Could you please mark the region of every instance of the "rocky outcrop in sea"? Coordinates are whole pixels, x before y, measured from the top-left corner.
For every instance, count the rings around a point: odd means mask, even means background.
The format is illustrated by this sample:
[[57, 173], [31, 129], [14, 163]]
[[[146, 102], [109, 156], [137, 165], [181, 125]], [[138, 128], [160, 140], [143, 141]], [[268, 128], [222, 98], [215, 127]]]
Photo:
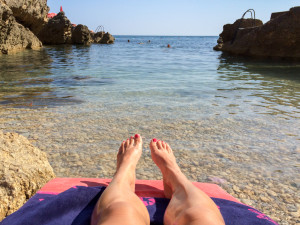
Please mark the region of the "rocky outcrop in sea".
[[92, 33], [87, 26], [80, 24], [76, 26], [73, 25], [70, 20], [66, 17], [64, 12], [61, 12], [52, 18], [51, 18], [41, 31], [38, 36], [44, 45], [48, 45], [69, 44], [86, 45], [90, 45], [91, 43], [110, 44], [114, 43], [115, 38], [109, 33], [102, 32]]
[[16, 133], [4, 133], [0, 130], [0, 205], [0, 221], [4, 218], [17, 210], [45, 184], [51, 179], [55, 177], [53, 170], [48, 161], [46, 154], [35, 147], [24, 137]]
[[38, 49], [42, 47], [42, 44], [48, 45], [67, 44], [77, 44], [88, 45], [92, 43], [110, 44], [114, 43], [115, 38], [111, 34], [102, 32], [94, 33], [85, 26], [81, 24], [75, 27], [66, 16], [64, 12], [59, 13], [49, 20], [47, 16], [50, 8], [47, 5], [47, 0], [0, 0], [0, 52], [3, 54], [7, 54], [17, 52], [26, 49]]
[[264, 24], [260, 20], [244, 19], [237, 20], [234, 24], [228, 24], [223, 26], [223, 30], [218, 41], [218, 45], [213, 48], [216, 50], [238, 55], [253, 56], [288, 58], [295, 58], [300, 59], [300, 7], [295, 7], [286, 12], [272, 13], [271, 20]]

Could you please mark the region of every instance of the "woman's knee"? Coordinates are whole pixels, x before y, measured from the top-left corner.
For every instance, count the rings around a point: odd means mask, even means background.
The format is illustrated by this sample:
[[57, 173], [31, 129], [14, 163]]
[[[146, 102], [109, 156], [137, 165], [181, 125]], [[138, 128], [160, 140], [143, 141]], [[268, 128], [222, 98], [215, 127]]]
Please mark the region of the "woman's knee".
[[145, 218], [144, 212], [142, 212], [136, 207], [132, 204], [124, 201], [118, 201], [108, 205], [105, 209], [104, 208], [100, 214], [101, 220], [102, 221], [107, 221], [113, 222], [108, 224], [118, 224], [116, 223], [125, 224], [150, 224], [148, 223], [148, 219], [147, 217]]

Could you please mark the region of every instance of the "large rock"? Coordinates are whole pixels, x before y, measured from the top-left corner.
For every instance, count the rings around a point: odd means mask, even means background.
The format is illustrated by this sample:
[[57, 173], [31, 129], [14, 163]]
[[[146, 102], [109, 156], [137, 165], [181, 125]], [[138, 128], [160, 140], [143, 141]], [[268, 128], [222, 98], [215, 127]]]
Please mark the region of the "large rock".
[[72, 43], [75, 44], [90, 45], [93, 41], [91, 35], [91, 33], [87, 26], [79, 24], [79, 25], [76, 26], [72, 33]]
[[223, 40], [223, 42], [231, 41], [234, 37], [239, 28], [242, 29], [254, 27], [263, 25], [263, 23], [261, 20], [255, 19], [237, 19], [234, 24], [227, 24], [223, 26], [223, 31], [220, 35], [220, 36]]
[[7, 5], [0, 1], [0, 49], [1, 53], [6, 54], [15, 52], [20, 51], [26, 49], [38, 49], [42, 47], [42, 44], [36, 36], [27, 28], [17, 22], [15, 18], [11, 9]]
[[41, 29], [47, 21], [47, 15], [49, 11], [49, 7], [47, 5], [47, 0], [2, 0], [12, 11], [14, 16], [18, 22], [19, 23], [28, 28], [36, 35], [38, 34]]
[[[273, 17], [270, 21], [263, 25], [249, 28], [238, 29], [232, 39], [232, 31], [233, 30], [227, 31], [225, 26], [220, 38], [224, 39], [219, 41], [218, 45], [214, 49], [234, 54], [252, 56], [274, 57], [293, 58], [300, 58], [300, 7], [294, 7], [287, 12]], [[231, 35], [223, 35], [227, 33], [231, 34]]]
[[0, 130], [0, 204], [0, 221], [5, 217], [12, 213], [22, 206], [31, 196], [46, 183], [55, 176], [51, 167], [47, 159], [46, 154], [30, 144], [30, 142], [24, 137], [15, 133], [4, 133]]
[[102, 32], [93, 33], [92, 36], [94, 43], [105, 44], [113, 44], [115, 40], [115, 38], [109, 33], [108, 32], [106, 33], [102, 31]]
[[59, 12], [56, 16], [49, 20], [47, 24], [45, 25], [41, 31], [38, 36], [44, 45], [45, 44], [52, 45], [67, 44], [71, 44], [72, 42], [72, 24], [68, 18], [66, 17], [64, 12]]

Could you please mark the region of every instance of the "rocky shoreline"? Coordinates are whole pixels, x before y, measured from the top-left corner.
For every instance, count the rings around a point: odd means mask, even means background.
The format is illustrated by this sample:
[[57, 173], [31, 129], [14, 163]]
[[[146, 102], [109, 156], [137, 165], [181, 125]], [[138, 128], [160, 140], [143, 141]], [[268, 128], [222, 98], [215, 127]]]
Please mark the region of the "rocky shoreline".
[[271, 20], [264, 24], [260, 20], [254, 19], [241, 19], [237, 20], [232, 24], [227, 24], [223, 26], [223, 31], [220, 36], [218, 43], [214, 48], [214, 50], [226, 52], [231, 54], [256, 57], [263, 57], [278, 58], [293, 59], [300, 60], [300, 7], [295, 7], [286, 12], [273, 13], [271, 16]]
[[18, 52], [27, 49], [40, 49], [43, 45], [71, 44], [86, 45], [90, 45], [91, 43], [110, 44], [114, 43], [115, 38], [110, 33], [100, 32], [95, 33], [89, 30], [87, 26], [80, 24], [74, 27], [67, 17], [66, 17], [64, 12], [61, 12], [52, 18], [48, 18], [49, 7], [47, 5], [47, 0], [35, 0], [31, 1], [27, 0], [20, 1], [12, 0], [0, 0], [0, 52], [3, 54], [8, 54]]

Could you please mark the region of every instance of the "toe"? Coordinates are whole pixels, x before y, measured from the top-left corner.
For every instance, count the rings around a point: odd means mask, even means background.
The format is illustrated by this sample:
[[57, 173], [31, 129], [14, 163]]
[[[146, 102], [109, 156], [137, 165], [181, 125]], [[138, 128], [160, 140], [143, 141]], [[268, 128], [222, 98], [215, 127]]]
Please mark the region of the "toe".
[[142, 139], [140, 135], [139, 134], [135, 134], [134, 138], [135, 142], [135, 145], [138, 146], [142, 144]]
[[150, 150], [153, 151], [157, 151], [158, 150], [157, 145], [157, 138], [156, 140], [155, 138], [151, 140], [150, 145]]
[[125, 149], [128, 148], [130, 142], [129, 139], [127, 139], [124, 144], [124, 147]]
[[157, 146], [159, 150], [162, 150], [162, 142], [160, 140], [157, 142]]
[[168, 146], [170, 145], [166, 143], [166, 149], [170, 154], [172, 151], [172, 150], [170, 146]]
[[130, 145], [133, 145], [135, 140], [134, 141], [134, 137], [132, 135], [129, 140], [130, 142], [129, 141]]

